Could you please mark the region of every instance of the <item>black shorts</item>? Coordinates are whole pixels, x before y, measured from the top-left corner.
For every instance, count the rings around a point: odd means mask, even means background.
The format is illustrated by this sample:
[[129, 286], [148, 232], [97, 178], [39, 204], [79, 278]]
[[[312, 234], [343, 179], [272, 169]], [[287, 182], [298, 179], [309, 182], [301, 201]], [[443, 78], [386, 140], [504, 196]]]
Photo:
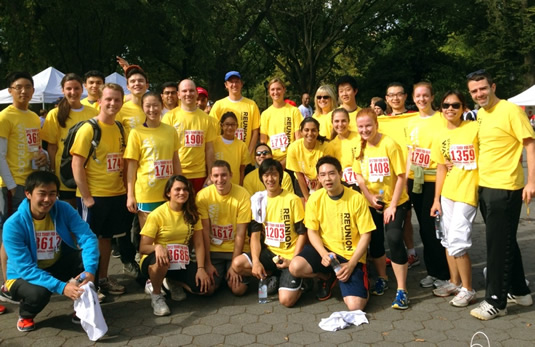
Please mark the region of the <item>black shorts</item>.
[[[200, 288], [196, 284], [197, 263], [192, 261], [188, 264], [185, 269], [181, 270], [168, 270], [168, 271], [165, 277], [185, 284], [195, 293], [200, 293]], [[151, 252], [143, 261], [141, 265], [141, 271], [146, 277], [150, 277], [149, 274], [148, 267], [156, 263], [155, 252]]]
[[[302, 285], [302, 279], [292, 276], [288, 268], [282, 269], [277, 268], [275, 263], [273, 262], [273, 258], [277, 255], [266, 248], [262, 248], [259, 259], [265, 270], [279, 277], [279, 290], [286, 290], [293, 291], [300, 290]], [[243, 253], [248, 259], [250, 264], [252, 265], [252, 260], [251, 253]]]
[[87, 208], [83, 203], [81, 198], [77, 198], [78, 211], [82, 218], [89, 224], [92, 231], [99, 238], [115, 238], [125, 236], [131, 228], [134, 215], [127, 210], [126, 204], [127, 196], [125, 195], [110, 197], [93, 197], [95, 204], [91, 208]]
[[60, 190], [59, 195], [59, 199], [62, 200], [68, 200], [75, 199], [76, 197], [76, 191], [70, 191]]

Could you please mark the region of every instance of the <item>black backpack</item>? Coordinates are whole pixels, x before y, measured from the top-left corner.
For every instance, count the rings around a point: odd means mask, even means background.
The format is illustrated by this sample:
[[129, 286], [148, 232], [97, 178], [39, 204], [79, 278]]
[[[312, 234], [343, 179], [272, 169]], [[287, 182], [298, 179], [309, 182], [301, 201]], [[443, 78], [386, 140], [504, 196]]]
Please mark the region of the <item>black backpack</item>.
[[[64, 141], [64, 147], [60, 163], [59, 174], [61, 180], [64, 185], [69, 188], [77, 188], [72, 169], [72, 155], [69, 153], [73, 144], [78, 131], [85, 123], [89, 123], [93, 129], [93, 136], [90, 149], [84, 165], [84, 168], [91, 157], [96, 161], [96, 148], [98, 147], [101, 137], [101, 129], [96, 118], [93, 118], [88, 120], [79, 122], [69, 129], [68, 133]], [[114, 121], [120, 130], [122, 138], [122, 146], [125, 147], [125, 135], [123, 126], [119, 121]]]

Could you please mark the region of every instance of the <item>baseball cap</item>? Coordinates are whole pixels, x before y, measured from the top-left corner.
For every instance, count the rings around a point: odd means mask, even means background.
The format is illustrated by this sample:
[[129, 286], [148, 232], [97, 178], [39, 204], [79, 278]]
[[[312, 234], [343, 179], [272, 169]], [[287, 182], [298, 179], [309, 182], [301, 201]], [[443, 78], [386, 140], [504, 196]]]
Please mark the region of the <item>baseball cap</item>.
[[207, 90], [201, 87], [197, 87], [197, 91], [198, 95], [204, 94], [208, 99], [209, 96]]
[[241, 79], [241, 76], [239, 72], [235, 71], [230, 71], [226, 73], [225, 77], [225, 81], [226, 81], [231, 77], [235, 76]]

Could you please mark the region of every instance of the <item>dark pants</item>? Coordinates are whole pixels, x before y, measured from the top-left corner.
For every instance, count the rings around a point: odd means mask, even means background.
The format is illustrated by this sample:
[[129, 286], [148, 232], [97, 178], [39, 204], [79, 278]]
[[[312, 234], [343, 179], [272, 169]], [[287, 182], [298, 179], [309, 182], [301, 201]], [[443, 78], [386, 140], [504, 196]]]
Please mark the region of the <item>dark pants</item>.
[[[42, 311], [49, 302], [52, 293], [44, 287], [30, 283], [23, 279], [17, 279], [12, 285], [9, 291], [15, 301], [20, 301], [19, 312], [20, 317], [25, 318], [34, 318], [38, 313]], [[62, 255], [54, 265], [44, 270], [54, 277], [62, 281], [67, 282], [70, 278], [74, 278], [84, 271], [81, 255], [81, 251], [63, 251], [69, 247], [62, 247]]]
[[528, 295], [530, 291], [525, 282], [525, 277], [520, 250], [516, 238], [518, 225], [522, 204], [522, 189], [514, 191], [479, 187], [479, 199], [480, 207], [486, 226], [487, 260], [486, 301], [500, 309], [504, 309], [507, 304], [507, 292], [516, 295]]
[[370, 256], [373, 258], [379, 258], [385, 254], [384, 243], [384, 238], [386, 233], [387, 242], [390, 249], [392, 262], [402, 265], [408, 262], [407, 252], [404, 245], [403, 238], [403, 226], [407, 212], [410, 207], [410, 202], [405, 202], [405, 203], [397, 207], [394, 220], [385, 225], [383, 221], [384, 214], [378, 213], [375, 209], [371, 208], [370, 209], [373, 219], [377, 229], [372, 232], [370, 246]]
[[436, 238], [436, 234], [434, 226], [434, 217], [430, 216], [430, 211], [433, 204], [435, 191], [435, 182], [424, 182], [422, 194], [416, 194], [412, 192], [414, 180], [408, 179], [408, 189], [411, 201], [413, 205], [419, 224], [419, 232], [424, 248], [424, 260], [428, 274], [441, 280], [448, 280], [450, 276], [444, 247], [442, 245], [440, 240]]

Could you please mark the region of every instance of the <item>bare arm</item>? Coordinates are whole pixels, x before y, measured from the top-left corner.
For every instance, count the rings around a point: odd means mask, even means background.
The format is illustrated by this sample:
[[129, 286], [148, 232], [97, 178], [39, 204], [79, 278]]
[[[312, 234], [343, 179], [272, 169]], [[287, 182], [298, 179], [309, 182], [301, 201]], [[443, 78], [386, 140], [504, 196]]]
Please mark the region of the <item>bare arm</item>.
[[308, 200], [310, 196], [307, 184], [306, 183], [304, 174], [300, 172], [295, 172], [297, 176], [298, 182], [300, 188], [302, 193], [305, 200], [306, 201]]
[[211, 184], [210, 177], [211, 169], [213, 164], [215, 160], [215, 154], [214, 149], [213, 142], [207, 142], [205, 146], [205, 159], [207, 174], [206, 185]]
[[58, 147], [57, 144], [55, 144], [49, 143], [47, 149], [50, 158], [50, 169], [51, 171], [55, 171], [56, 170], [55, 165], [55, 160], [57, 152]]
[[368, 201], [372, 207], [376, 209], [380, 209], [381, 207], [380, 205], [375, 202], [377, 202], [377, 198], [373, 195], [370, 192], [365, 184], [365, 182], [364, 177], [360, 174], [356, 174], [356, 177], [358, 185], [361, 190], [361, 191], [364, 196]]
[[384, 215], [384, 221], [387, 225], [389, 222], [394, 220], [397, 207], [399, 199], [402, 193], [406, 186], [405, 174], [404, 173], [397, 176], [396, 184], [395, 185], [394, 190], [390, 204], [386, 210], [385, 208]]
[[237, 224], [236, 232], [234, 240], [234, 247], [233, 254], [232, 258], [234, 259], [237, 256], [241, 255], [243, 251], [243, 247], [245, 242], [245, 238], [248, 224], [246, 223], [239, 223], [241, 224]]
[[72, 169], [74, 178], [81, 195], [84, 205], [89, 208], [93, 206], [95, 202], [91, 194], [88, 186], [85, 168], [84, 166], [86, 158], [76, 154], [73, 154], [72, 163]]
[[132, 213], [137, 213], [137, 203], [135, 195], [135, 185], [137, 178], [138, 160], [128, 159], [127, 158], [126, 163], [128, 167], [127, 172], [127, 206], [128, 210]]
[[430, 211], [430, 216], [435, 216], [435, 211], [439, 211], [440, 216], [442, 213], [440, 199], [441, 194], [445, 179], [448, 170], [446, 164], [437, 164], [437, 169], [435, 186], [435, 190], [434, 201]]
[[173, 154], [173, 160], [172, 158], [173, 164], [173, 174], [176, 175], [182, 175], [182, 172], [180, 160], [177, 152], [176, 150]]
[[371, 239], [371, 232], [360, 234], [360, 238], [356, 248], [353, 254], [347, 263], [341, 264], [341, 270], [337, 274], [338, 279], [343, 282], [346, 282], [352, 274], [360, 259], [364, 254], [367, 250]]
[[523, 190], [522, 197], [524, 201], [528, 204], [530, 203], [531, 199], [535, 194], [535, 140], [531, 138], [527, 138], [523, 140], [523, 144], [525, 148], [526, 152], [526, 156], [528, 168], [528, 174], [527, 183]]
[[249, 151], [250, 155], [252, 155], [254, 151], [256, 145], [258, 141], [259, 135], [259, 129], [257, 128], [258, 129], [253, 129], [251, 134], [251, 138], [249, 146]]

